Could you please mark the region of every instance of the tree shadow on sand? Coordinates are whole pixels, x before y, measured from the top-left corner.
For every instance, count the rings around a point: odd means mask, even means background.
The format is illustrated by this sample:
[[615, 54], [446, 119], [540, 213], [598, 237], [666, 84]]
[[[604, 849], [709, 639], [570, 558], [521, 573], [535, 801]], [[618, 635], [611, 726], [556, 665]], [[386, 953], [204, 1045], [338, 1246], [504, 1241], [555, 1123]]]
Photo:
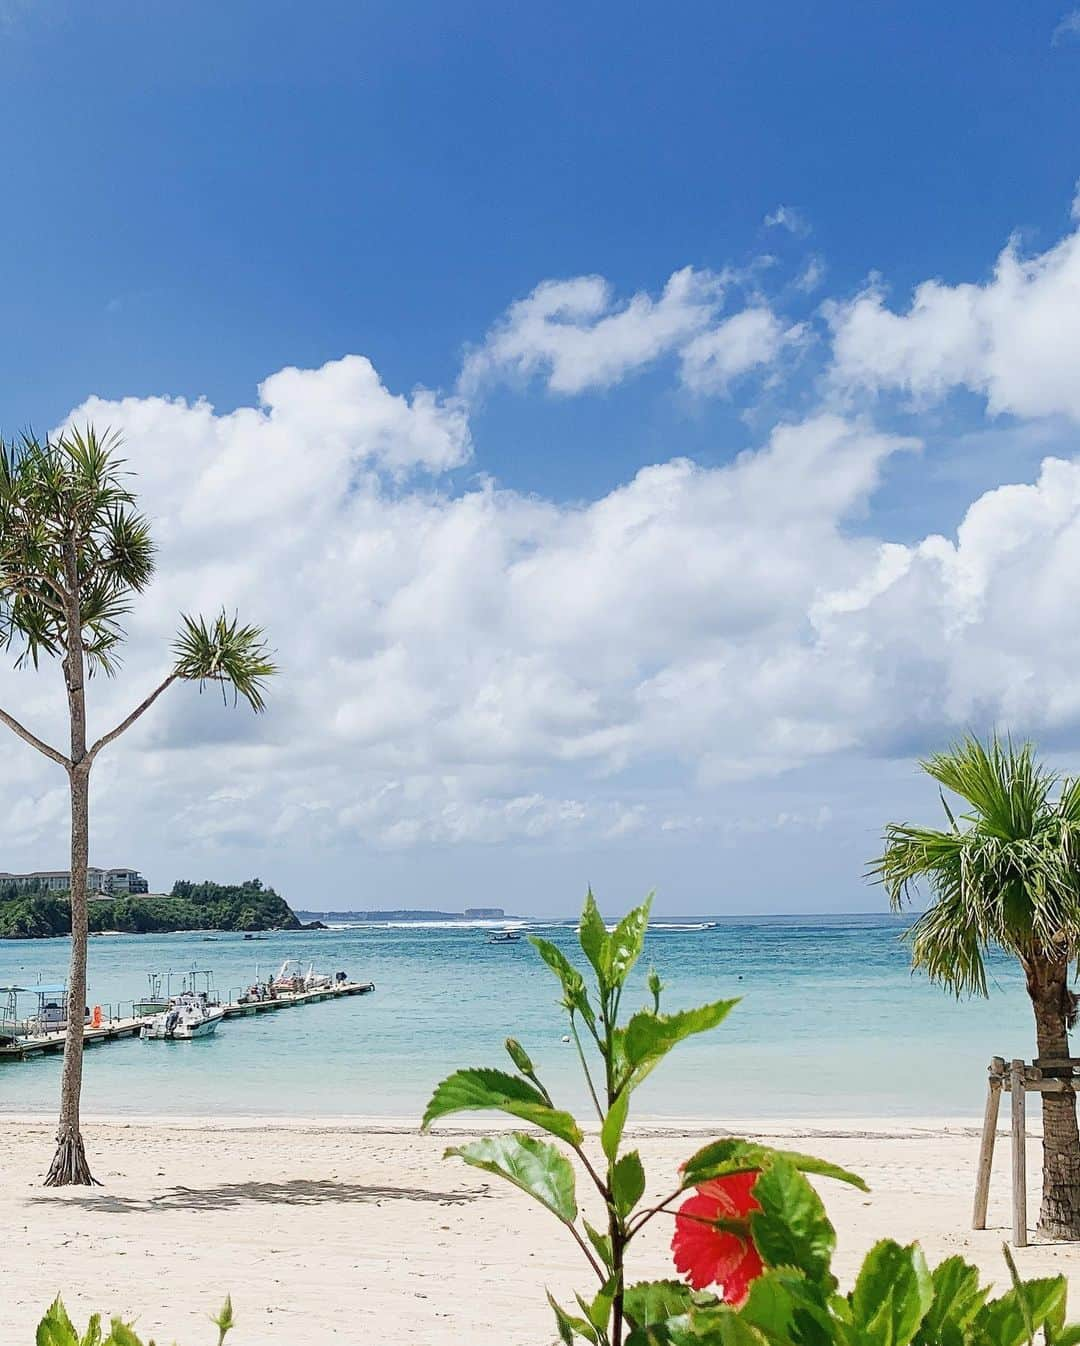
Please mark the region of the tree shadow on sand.
[[[103, 1213], [155, 1212], [165, 1210], [193, 1210], [220, 1211], [248, 1203], [276, 1205], [313, 1206], [324, 1204], [377, 1204], [383, 1201], [408, 1201], [448, 1206], [465, 1204], [491, 1196], [487, 1186], [456, 1192], [437, 1191], [421, 1188], [367, 1185], [331, 1181], [296, 1179], [283, 1182], [248, 1182], [201, 1188], [178, 1186], [157, 1196], [146, 1199], [99, 1192], [67, 1196], [66, 1200], [87, 1210]], [[48, 1201], [52, 1198], [41, 1197], [34, 1200]]]

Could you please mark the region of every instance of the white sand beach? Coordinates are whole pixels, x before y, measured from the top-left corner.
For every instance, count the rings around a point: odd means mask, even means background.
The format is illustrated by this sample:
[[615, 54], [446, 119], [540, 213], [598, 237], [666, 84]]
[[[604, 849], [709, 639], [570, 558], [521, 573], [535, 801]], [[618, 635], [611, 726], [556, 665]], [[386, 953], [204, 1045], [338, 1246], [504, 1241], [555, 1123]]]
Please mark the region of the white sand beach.
[[[229, 1346], [324, 1346], [328, 1342], [468, 1343], [472, 1346], [540, 1346], [556, 1339], [543, 1287], [561, 1296], [590, 1284], [577, 1247], [549, 1216], [522, 1194], [441, 1154], [463, 1128], [451, 1125], [426, 1138], [405, 1122], [222, 1120], [114, 1120], [90, 1123], [85, 1132], [101, 1189], [45, 1191], [39, 1181], [51, 1153], [51, 1120], [5, 1117], [4, 1181], [0, 1195], [0, 1340], [7, 1346], [29, 1346], [39, 1314], [58, 1290], [79, 1322], [95, 1308], [134, 1317], [144, 1335], [183, 1346], [204, 1346], [214, 1335], [206, 1319], [231, 1292], [238, 1324]], [[795, 1124], [638, 1126], [635, 1135], [658, 1197], [683, 1159], [707, 1139], [723, 1133], [752, 1134], [842, 1163], [861, 1173], [873, 1188], [869, 1196], [836, 1184], [820, 1184], [839, 1235], [838, 1273], [849, 1278], [866, 1248], [878, 1237], [921, 1238], [932, 1263], [958, 1251], [978, 1263], [990, 1281], [1006, 1275], [1000, 1249], [1010, 1223], [1007, 1137], [999, 1145], [986, 1232], [968, 1229], [979, 1131], [971, 1122], [849, 1120]], [[1034, 1245], [1015, 1254], [1024, 1275], [1066, 1273], [1080, 1314], [1080, 1246]], [[659, 1218], [638, 1247], [634, 1271], [643, 1278], [673, 1274], [666, 1247], [671, 1227]], [[1037, 1208], [1039, 1144], [1029, 1145], [1032, 1222]]]

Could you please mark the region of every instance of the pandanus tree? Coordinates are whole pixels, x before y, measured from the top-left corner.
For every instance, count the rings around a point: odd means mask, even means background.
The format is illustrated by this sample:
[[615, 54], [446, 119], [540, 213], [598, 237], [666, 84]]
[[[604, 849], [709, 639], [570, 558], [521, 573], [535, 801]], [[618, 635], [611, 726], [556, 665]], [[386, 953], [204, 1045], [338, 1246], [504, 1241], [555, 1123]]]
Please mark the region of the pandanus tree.
[[80, 1122], [88, 930], [87, 880], [90, 773], [100, 753], [138, 720], [176, 680], [215, 683], [257, 712], [263, 709], [265, 681], [276, 671], [261, 631], [223, 613], [211, 621], [184, 615], [172, 649], [171, 667], [158, 685], [115, 728], [88, 742], [86, 684], [89, 677], [115, 675], [124, 634], [122, 623], [134, 597], [146, 588], [154, 572], [154, 547], [148, 522], [137, 509], [115, 435], [99, 435], [90, 425], [41, 442], [28, 435], [10, 443], [0, 441], [0, 646], [17, 652], [16, 667], [39, 667], [43, 657], [60, 662], [67, 698], [69, 745], [66, 752], [44, 741], [2, 708], [0, 721], [66, 772], [70, 793], [70, 866], [71, 956], [57, 1149], [45, 1182], [50, 1186], [93, 1183], [82, 1140]]
[[[986, 953], [995, 947], [1018, 959], [1033, 1009], [1038, 1057], [1059, 1060], [1069, 1056], [1069, 1032], [1077, 1018], [1077, 998], [1069, 985], [1071, 967], [1080, 956], [1080, 779], [1061, 779], [1037, 760], [1031, 745], [969, 738], [920, 764], [938, 785], [947, 825], [942, 829], [890, 823], [884, 833], [885, 851], [871, 866], [871, 875], [883, 883], [897, 911], [924, 886], [932, 901], [908, 932], [913, 965], [958, 994], [988, 995]], [[1043, 1094], [1043, 1190], [1038, 1229], [1054, 1239], [1080, 1239], [1080, 1147], [1074, 1091]], [[954, 812], [944, 792], [949, 791], [969, 807]]]

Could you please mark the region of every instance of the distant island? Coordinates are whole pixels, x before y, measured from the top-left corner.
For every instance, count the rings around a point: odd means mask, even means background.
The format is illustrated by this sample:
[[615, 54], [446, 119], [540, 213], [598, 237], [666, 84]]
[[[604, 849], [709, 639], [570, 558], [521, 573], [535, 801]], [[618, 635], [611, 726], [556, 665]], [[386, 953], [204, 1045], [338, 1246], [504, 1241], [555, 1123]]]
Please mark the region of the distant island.
[[[236, 931], [297, 930], [307, 928], [280, 895], [256, 878], [237, 885], [177, 880], [169, 894], [128, 894], [90, 898], [89, 915], [91, 932], [162, 933], [196, 930]], [[0, 938], [44, 938], [70, 934], [70, 905], [67, 894], [31, 893], [0, 898]]]
[[421, 909], [400, 909], [353, 911], [301, 911], [296, 914], [305, 920], [323, 922], [327, 921], [352, 923], [396, 921], [409, 922], [426, 922], [438, 920], [484, 920], [519, 919], [508, 916], [501, 907], [476, 907], [457, 912]]

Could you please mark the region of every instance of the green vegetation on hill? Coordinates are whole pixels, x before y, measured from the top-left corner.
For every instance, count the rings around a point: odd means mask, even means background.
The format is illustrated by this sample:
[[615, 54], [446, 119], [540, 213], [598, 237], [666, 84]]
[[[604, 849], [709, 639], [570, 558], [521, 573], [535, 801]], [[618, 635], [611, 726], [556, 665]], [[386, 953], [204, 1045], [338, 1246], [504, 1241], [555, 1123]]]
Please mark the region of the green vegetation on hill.
[[[90, 931], [114, 930], [129, 933], [159, 933], [190, 930], [254, 931], [301, 928], [301, 923], [283, 898], [256, 878], [237, 885], [222, 885], [211, 882], [177, 881], [170, 895], [122, 895], [89, 903]], [[70, 934], [70, 905], [65, 895], [28, 894], [0, 900], [0, 938], [35, 938]]]

